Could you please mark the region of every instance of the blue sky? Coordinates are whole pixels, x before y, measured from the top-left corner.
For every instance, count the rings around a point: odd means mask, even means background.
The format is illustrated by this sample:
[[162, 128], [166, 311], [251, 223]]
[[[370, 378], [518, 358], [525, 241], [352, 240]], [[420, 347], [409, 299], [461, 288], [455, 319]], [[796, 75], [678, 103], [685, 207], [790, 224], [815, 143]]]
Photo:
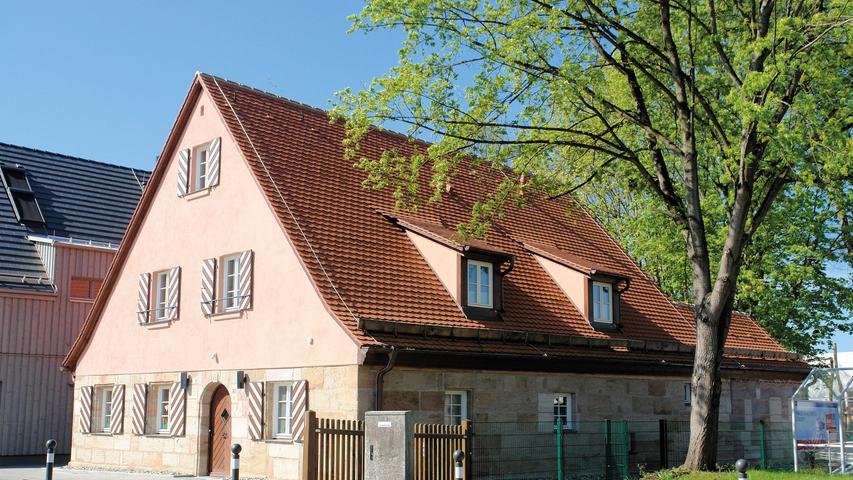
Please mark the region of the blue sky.
[[[395, 64], [402, 35], [398, 32], [348, 33], [347, 16], [361, 9], [361, 2], [345, 0], [303, 2], [283, 1], [172, 1], [2, 2], [0, 13], [0, 141], [151, 170], [196, 70], [211, 73], [320, 107], [326, 107], [335, 92], [347, 87], [359, 88]], [[839, 350], [853, 352], [853, 335], [839, 335]], [[850, 274], [846, 267], [834, 266], [838, 275]]]
[[348, 86], [358, 88], [396, 63], [401, 37], [400, 33], [348, 34], [347, 16], [360, 10], [359, 1], [298, 2], [290, 1], [174, 1], [0, 2], [0, 131], [0, 141], [136, 167], [150, 169], [163, 144], [195, 72], [204, 71], [324, 108], [335, 92]]

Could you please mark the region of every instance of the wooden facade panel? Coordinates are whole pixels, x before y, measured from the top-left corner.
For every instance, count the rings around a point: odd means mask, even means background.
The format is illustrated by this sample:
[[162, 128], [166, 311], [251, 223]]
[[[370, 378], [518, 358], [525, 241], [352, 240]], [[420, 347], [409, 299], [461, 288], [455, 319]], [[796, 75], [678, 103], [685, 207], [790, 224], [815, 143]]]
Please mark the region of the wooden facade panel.
[[11, 294], [7, 292], [0, 294], [0, 416], [3, 420], [0, 430], [0, 456], [15, 455], [40, 455], [44, 453], [44, 442], [51, 437], [58, 441], [58, 453], [68, 453], [70, 449], [73, 395], [70, 374], [61, 371], [61, 361], [75, 339], [91, 306], [91, 302], [70, 300], [71, 277], [103, 279], [114, 255], [114, 251], [58, 245], [56, 249], [54, 275], [57, 291], [56, 295]]

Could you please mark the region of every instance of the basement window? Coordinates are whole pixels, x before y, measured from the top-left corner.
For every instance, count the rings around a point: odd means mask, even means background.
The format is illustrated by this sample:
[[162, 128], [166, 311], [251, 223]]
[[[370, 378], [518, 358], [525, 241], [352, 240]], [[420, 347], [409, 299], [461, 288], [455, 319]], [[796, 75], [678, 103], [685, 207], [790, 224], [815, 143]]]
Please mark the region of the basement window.
[[42, 225], [45, 223], [43, 216], [26, 174], [26, 170], [18, 166], [9, 166], [5, 165], [0, 167], [0, 178], [2, 178], [3, 184], [17, 219], [20, 223]]

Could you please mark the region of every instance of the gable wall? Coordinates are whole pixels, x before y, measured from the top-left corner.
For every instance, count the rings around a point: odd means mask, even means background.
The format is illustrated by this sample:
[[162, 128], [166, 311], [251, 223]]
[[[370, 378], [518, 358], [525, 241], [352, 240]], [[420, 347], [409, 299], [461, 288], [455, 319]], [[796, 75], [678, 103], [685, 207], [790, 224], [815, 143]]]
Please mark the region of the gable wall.
[[[76, 375], [281, 367], [354, 364], [357, 360], [358, 349], [355, 343], [325, 308], [240, 154], [210, 98], [202, 92], [177, 143], [161, 185], [151, 185], [157, 190], [90, 342], [77, 364]], [[201, 263], [203, 259], [248, 250], [254, 250], [253, 308], [238, 315], [204, 317], [200, 309]], [[179, 319], [169, 324], [139, 326], [136, 317], [138, 274], [171, 268], [182, 266]], [[197, 193], [184, 198], [177, 197], [177, 156], [179, 150], [207, 142], [217, 136], [222, 137], [220, 185], [205, 193]]]

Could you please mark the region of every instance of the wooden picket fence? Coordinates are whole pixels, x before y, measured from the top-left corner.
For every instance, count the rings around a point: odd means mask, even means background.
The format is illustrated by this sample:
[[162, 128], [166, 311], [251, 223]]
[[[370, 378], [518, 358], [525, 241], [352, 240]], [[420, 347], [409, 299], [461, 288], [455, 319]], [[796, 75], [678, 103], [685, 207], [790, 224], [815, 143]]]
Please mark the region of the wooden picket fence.
[[464, 454], [465, 479], [470, 479], [468, 456], [470, 451], [471, 431], [471, 421], [463, 420], [462, 425], [424, 424], [414, 424], [413, 450], [414, 480], [455, 480], [455, 466], [453, 455], [456, 450], [461, 450]]
[[305, 457], [303, 464], [303, 480], [363, 480], [364, 474], [364, 421], [317, 418], [315, 412], [309, 410], [303, 446]]
[[[307, 415], [307, 424], [303, 441], [304, 459], [302, 463], [302, 480], [364, 480], [364, 421], [317, 418], [315, 412], [309, 411]], [[472, 425], [467, 419], [459, 426], [428, 424], [415, 424], [412, 442], [413, 454], [414, 480], [454, 480], [453, 452], [461, 449], [465, 454], [465, 480], [470, 479], [468, 456], [470, 452]]]

